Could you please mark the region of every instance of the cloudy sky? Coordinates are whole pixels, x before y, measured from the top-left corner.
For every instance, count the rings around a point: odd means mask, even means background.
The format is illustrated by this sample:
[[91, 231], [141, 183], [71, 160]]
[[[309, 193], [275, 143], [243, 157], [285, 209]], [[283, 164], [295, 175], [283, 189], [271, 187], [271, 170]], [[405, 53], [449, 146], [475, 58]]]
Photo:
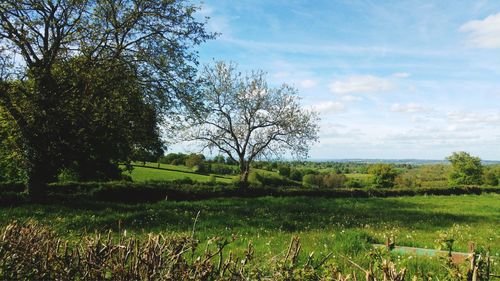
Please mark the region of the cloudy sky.
[[305, 106], [316, 108], [321, 114], [320, 142], [311, 149], [311, 158], [387, 158], [442, 159], [454, 151], [465, 150], [484, 159], [500, 160], [500, 1], [458, 1], [423, 1], [301, 0], [204, 0], [202, 14], [209, 17], [209, 29], [223, 34], [217, 39], [200, 47], [200, 60], [206, 64], [220, 59], [236, 62], [242, 70], [261, 69], [268, 73], [268, 78], [273, 84], [288, 83], [298, 88]]

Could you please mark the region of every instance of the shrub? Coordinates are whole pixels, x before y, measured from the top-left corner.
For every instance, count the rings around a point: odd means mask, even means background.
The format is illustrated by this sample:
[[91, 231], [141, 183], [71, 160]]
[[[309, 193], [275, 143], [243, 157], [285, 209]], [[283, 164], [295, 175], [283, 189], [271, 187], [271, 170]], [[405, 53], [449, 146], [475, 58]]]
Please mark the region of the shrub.
[[320, 187], [331, 188], [339, 188], [343, 187], [346, 181], [347, 181], [347, 177], [343, 174], [328, 174], [323, 176], [323, 185]]
[[342, 188], [347, 180], [347, 177], [343, 174], [339, 174], [333, 173], [331, 174], [320, 174], [316, 175], [310, 174], [304, 176], [303, 179], [303, 183], [304, 185], [309, 187], [314, 186], [312, 187], [329, 188]]
[[348, 188], [363, 188], [364, 186], [363, 182], [361, 180], [357, 179], [348, 179], [345, 183], [345, 187]]
[[483, 180], [484, 184], [492, 186], [495, 186], [499, 185], [500, 170], [494, 168], [490, 168], [485, 171], [483, 176]]
[[270, 187], [282, 187], [297, 186], [297, 183], [291, 181], [287, 179], [280, 177], [263, 173], [262, 173], [255, 172], [250, 174], [249, 178], [249, 182], [257, 186]]
[[288, 177], [286, 178], [290, 177], [290, 172], [291, 170], [289, 166], [287, 165], [281, 165], [278, 167], [278, 171], [279, 175], [283, 176], [284, 177]]
[[309, 187], [318, 187], [322, 185], [323, 177], [320, 175], [311, 174], [307, 174], [303, 176], [303, 180], [302, 181], [304, 186]]
[[419, 187], [421, 186], [421, 182], [414, 174], [406, 173], [402, 173], [404, 174], [399, 174], [395, 179], [395, 185], [399, 187], [410, 188], [414, 188]]
[[297, 169], [293, 169], [290, 172], [290, 176], [288, 177], [292, 180], [298, 181], [302, 181], [303, 175], [301, 171]]
[[236, 173], [236, 172], [233, 166], [231, 166], [223, 164], [214, 163], [210, 165], [210, 170], [212, 173], [224, 175], [231, 175]]
[[184, 165], [186, 159], [188, 155], [187, 155], [183, 153], [170, 153], [165, 156], [160, 157], [160, 163], [166, 164], [179, 165]]
[[394, 186], [395, 177], [397, 176], [397, 173], [392, 164], [373, 164], [375, 165], [371, 165], [369, 169], [369, 173], [374, 175], [373, 181], [374, 187], [390, 188]]

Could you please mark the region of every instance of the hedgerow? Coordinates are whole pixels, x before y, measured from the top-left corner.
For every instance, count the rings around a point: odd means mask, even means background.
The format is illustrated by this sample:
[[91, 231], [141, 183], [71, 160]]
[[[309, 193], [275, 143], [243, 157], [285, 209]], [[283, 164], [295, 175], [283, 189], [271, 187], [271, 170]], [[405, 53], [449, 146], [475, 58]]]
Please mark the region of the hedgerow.
[[[58, 202], [59, 201], [86, 200], [131, 203], [157, 202], [163, 200], [198, 200], [228, 197], [239, 197], [246, 198], [266, 196], [276, 196], [280, 197], [293, 196], [301, 196], [335, 198], [398, 197], [403, 196], [432, 195], [455, 195], [493, 193], [500, 193], [500, 187], [472, 186], [462, 186], [438, 188], [396, 188], [390, 189], [368, 188], [361, 189], [357, 188], [339, 188], [335, 189], [317, 188], [302, 188], [295, 186], [269, 187], [261, 186], [242, 189], [233, 184], [213, 183], [197, 183], [180, 180], [181, 181], [136, 183], [132, 182], [72, 182], [52, 184], [48, 186], [48, 195], [46, 200]], [[28, 201], [28, 197], [23, 192], [22, 185], [15, 184], [11, 186], [6, 185], [0, 186], [0, 205], [15, 205]]]

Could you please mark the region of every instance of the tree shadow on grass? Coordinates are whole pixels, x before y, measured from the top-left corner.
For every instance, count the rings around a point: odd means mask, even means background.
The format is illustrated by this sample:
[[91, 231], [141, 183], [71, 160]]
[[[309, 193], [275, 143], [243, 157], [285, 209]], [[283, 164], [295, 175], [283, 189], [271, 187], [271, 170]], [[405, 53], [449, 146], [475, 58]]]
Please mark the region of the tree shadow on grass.
[[445, 212], [429, 203], [416, 203], [398, 199], [388, 198], [334, 199], [303, 197], [288, 197], [284, 198], [264, 197], [249, 199], [220, 199], [185, 202], [166, 201], [153, 204], [142, 204], [132, 205], [98, 202], [86, 202], [51, 205], [30, 205], [5, 210], [1, 218], [2, 223], [8, 223], [8, 220], [33, 218], [49, 224], [60, 224], [61, 229], [79, 231], [84, 228], [90, 231], [124, 228], [134, 231], [188, 231], [192, 228], [196, 213], [201, 212], [196, 229], [216, 233], [222, 231], [252, 233], [262, 231], [273, 231], [294, 232], [316, 230], [331, 230], [341, 228], [353, 228], [368, 225], [375, 227], [405, 227], [415, 229], [440, 229], [447, 228], [457, 223], [497, 223], [498, 216], [459, 213], [455, 208]]

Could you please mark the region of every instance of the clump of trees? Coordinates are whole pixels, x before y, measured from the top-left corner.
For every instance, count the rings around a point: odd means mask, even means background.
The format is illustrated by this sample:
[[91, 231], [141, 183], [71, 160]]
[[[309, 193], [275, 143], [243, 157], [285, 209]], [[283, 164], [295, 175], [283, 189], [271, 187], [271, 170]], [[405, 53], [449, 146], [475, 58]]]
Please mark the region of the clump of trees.
[[233, 64], [220, 62], [212, 66], [207, 66], [201, 76], [199, 86], [203, 102], [199, 106], [191, 108], [189, 123], [189, 134], [191, 140], [199, 142], [204, 148], [222, 153], [238, 164], [240, 168], [240, 183], [242, 187], [247, 186], [252, 163], [259, 158], [274, 156], [280, 156], [288, 152], [297, 157], [303, 157], [307, 155], [310, 145], [318, 139], [318, 118], [316, 112], [304, 109], [300, 104], [297, 89], [285, 84], [276, 88], [268, 86], [263, 72], [257, 71], [244, 75], [239, 72]]
[[475, 157], [466, 152], [455, 152], [445, 159], [451, 162], [452, 170], [449, 176], [449, 180], [451, 185], [479, 185], [483, 183], [483, 166], [479, 157]]
[[43, 197], [47, 183], [55, 180], [61, 170], [73, 170], [80, 180], [103, 179], [115, 178], [121, 174], [117, 163], [129, 161], [134, 150], [159, 151], [162, 147], [159, 128], [164, 116], [176, 113], [185, 106], [197, 102], [192, 89], [196, 74], [196, 56], [191, 48], [215, 36], [205, 30], [204, 22], [196, 19], [195, 14], [199, 8], [181, 0], [166, 1], [158, 0], [131, 1], [77, 1], [63, 0], [55, 1], [7, 0], [0, 2], [0, 70], [0, 113], [3, 119], [2, 130], [15, 138], [6, 142], [2, 140], [1, 154], [8, 154], [7, 159], [20, 159], [18, 164], [26, 175], [29, 193], [35, 198]]
[[395, 183], [395, 179], [398, 174], [397, 170], [393, 167], [395, 166], [391, 164], [378, 163], [380, 164], [374, 164], [369, 167], [368, 172], [373, 175], [373, 185], [376, 187], [386, 188], [390, 188], [394, 187]]
[[483, 173], [483, 183], [487, 185], [494, 186], [498, 186], [500, 182], [500, 166], [493, 166], [491, 167], [485, 167]]
[[205, 156], [202, 154], [191, 153], [193, 154], [188, 155], [185, 160], [185, 166], [192, 169], [195, 172], [203, 173], [208, 171], [207, 165], [205, 162]]

